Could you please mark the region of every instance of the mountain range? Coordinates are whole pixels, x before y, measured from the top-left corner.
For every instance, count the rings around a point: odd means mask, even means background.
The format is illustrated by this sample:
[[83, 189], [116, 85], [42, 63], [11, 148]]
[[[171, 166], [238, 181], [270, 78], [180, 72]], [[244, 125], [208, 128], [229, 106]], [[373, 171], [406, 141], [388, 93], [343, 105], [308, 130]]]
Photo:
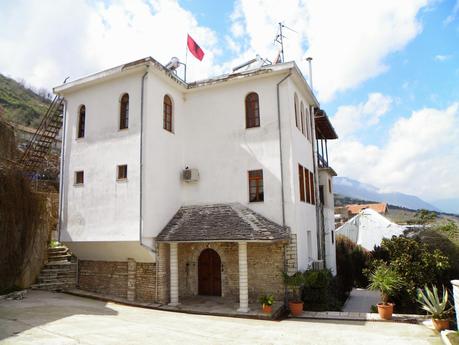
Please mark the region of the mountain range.
[[440, 208], [429, 203], [416, 196], [411, 195], [398, 192], [386, 193], [381, 192], [377, 187], [367, 184], [345, 177], [339, 177], [334, 177], [334, 193], [358, 199], [379, 202], [385, 202], [390, 204], [415, 210], [420, 209], [425, 209], [439, 212], [442, 211], [449, 212], [444, 207]]

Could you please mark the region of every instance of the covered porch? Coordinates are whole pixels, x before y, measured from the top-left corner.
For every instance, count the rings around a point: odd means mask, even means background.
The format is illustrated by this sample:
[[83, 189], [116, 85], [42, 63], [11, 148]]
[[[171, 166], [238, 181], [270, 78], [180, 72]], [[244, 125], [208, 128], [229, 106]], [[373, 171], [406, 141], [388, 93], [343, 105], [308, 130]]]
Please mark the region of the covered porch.
[[260, 295], [274, 295], [278, 308], [283, 304], [284, 289], [281, 272], [285, 270], [285, 247], [289, 235], [287, 229], [271, 221], [239, 204], [220, 204], [218, 205], [192, 206], [182, 207], [158, 236], [157, 241], [169, 246], [169, 301], [168, 308], [193, 312], [208, 312], [214, 314], [238, 313], [259, 316], [261, 308], [257, 301]]

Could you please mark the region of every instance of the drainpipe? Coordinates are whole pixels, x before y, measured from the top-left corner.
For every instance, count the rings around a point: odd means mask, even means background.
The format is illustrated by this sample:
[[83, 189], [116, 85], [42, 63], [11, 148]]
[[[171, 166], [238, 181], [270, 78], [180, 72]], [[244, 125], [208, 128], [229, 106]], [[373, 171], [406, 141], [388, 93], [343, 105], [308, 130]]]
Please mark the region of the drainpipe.
[[314, 190], [316, 205], [316, 216], [317, 242], [318, 256], [318, 260], [323, 259], [324, 261], [324, 268], [325, 266], [325, 256], [323, 252], [322, 237], [322, 225], [320, 207], [321, 209], [320, 200], [319, 188], [318, 159], [317, 142], [316, 138], [315, 125], [315, 120], [314, 113], [315, 107], [311, 105], [310, 112], [312, 120], [311, 119], [310, 124], [312, 133], [311, 137], [312, 141], [313, 166], [314, 170], [314, 182], [315, 186]]
[[64, 167], [65, 169], [64, 161], [65, 157], [66, 133], [67, 106], [67, 102], [64, 98], [63, 121], [63, 126], [61, 146], [61, 153], [60, 170], [59, 193], [59, 206], [58, 229], [58, 234], [57, 239], [60, 243], [61, 236], [61, 232], [63, 212], [63, 200], [64, 188], [63, 190], [64, 182]]
[[144, 111], [144, 98], [145, 80], [148, 74], [148, 65], [146, 65], [147, 71], [143, 75], [141, 79], [141, 92], [140, 115], [140, 156], [139, 160], [140, 164], [139, 183], [140, 188], [139, 195], [139, 241], [140, 245], [152, 252], [155, 253], [154, 249], [142, 243], [143, 225], [143, 133]]
[[282, 224], [284, 228], [286, 224], [285, 219], [285, 208], [284, 185], [284, 174], [283, 165], [282, 142], [281, 120], [280, 103], [280, 91], [279, 93], [280, 84], [284, 81], [289, 77], [291, 76], [291, 68], [288, 75], [287, 75], [278, 82], [276, 86], [277, 98], [278, 127], [279, 137], [280, 162], [281, 182], [281, 192], [282, 214]]
[[[284, 176], [283, 165], [282, 142], [282, 132], [281, 123], [280, 100], [280, 84], [284, 81], [291, 76], [291, 68], [288, 74], [283, 78], [276, 84], [277, 105], [278, 125], [279, 140], [280, 160], [280, 168], [281, 176], [280, 180], [281, 184], [281, 190], [282, 224], [284, 228], [286, 224], [285, 219], [285, 209], [284, 186]], [[286, 286], [284, 288], [284, 304], [287, 305], [288, 303], [288, 290]], [[285, 245], [284, 247], [284, 272], [287, 272], [287, 264], [285, 256]]]

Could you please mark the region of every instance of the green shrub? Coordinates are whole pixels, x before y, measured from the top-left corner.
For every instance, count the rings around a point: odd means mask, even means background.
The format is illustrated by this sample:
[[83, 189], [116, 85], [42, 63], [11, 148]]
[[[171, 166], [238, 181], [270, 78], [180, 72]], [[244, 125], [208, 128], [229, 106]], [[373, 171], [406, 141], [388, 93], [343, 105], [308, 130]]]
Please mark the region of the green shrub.
[[347, 294], [354, 287], [366, 287], [368, 284], [367, 276], [363, 273], [365, 269], [369, 267], [370, 259], [370, 253], [346, 237], [340, 235], [336, 237], [336, 253], [337, 273], [338, 285], [343, 292], [343, 294]]
[[401, 236], [383, 240], [380, 247], [373, 254], [372, 262], [369, 264], [370, 269], [378, 266], [382, 263], [386, 263], [390, 269], [396, 271], [403, 284], [394, 295], [394, 301], [398, 306], [399, 311], [408, 312], [415, 312], [419, 310], [417, 303], [417, 288], [428, 285], [441, 285], [445, 278], [445, 274], [450, 266], [448, 258], [440, 250], [431, 248], [427, 244], [423, 243], [418, 239], [405, 237]]
[[329, 270], [325, 269], [323, 270], [308, 270], [303, 273], [304, 281], [302, 292], [302, 298], [305, 310], [321, 311], [330, 310], [340, 310], [345, 301], [346, 298], [342, 299], [337, 288], [336, 279]]

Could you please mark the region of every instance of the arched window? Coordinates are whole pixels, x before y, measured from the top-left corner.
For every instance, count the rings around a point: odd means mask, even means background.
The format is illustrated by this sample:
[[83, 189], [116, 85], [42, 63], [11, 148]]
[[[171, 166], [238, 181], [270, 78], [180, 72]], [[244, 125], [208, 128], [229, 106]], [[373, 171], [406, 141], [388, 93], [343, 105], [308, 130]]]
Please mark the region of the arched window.
[[126, 92], [121, 98], [120, 105], [120, 129], [124, 129], [128, 128], [129, 120], [129, 96]]
[[78, 121], [77, 134], [77, 138], [84, 138], [85, 134], [85, 105], [81, 105], [79, 109]]
[[300, 108], [301, 114], [301, 131], [304, 135], [305, 133], [305, 125], [304, 121], [305, 123], [304, 114], [304, 106], [302, 100], [301, 102]]
[[167, 95], [164, 96], [163, 109], [163, 116], [164, 114], [163, 123], [163, 128], [168, 131], [173, 132], [173, 113], [172, 102], [171, 98]]
[[300, 128], [298, 112], [298, 97], [296, 93], [294, 95], [294, 104], [295, 120], [296, 126], [298, 129]]
[[246, 128], [260, 127], [259, 103], [259, 98], [257, 93], [252, 92], [247, 95], [245, 100], [246, 120]]
[[306, 126], [307, 126], [306, 130], [307, 138], [310, 142], [311, 135], [310, 137], [311, 129], [310, 114], [309, 110], [309, 106], [307, 105], [305, 108]]

